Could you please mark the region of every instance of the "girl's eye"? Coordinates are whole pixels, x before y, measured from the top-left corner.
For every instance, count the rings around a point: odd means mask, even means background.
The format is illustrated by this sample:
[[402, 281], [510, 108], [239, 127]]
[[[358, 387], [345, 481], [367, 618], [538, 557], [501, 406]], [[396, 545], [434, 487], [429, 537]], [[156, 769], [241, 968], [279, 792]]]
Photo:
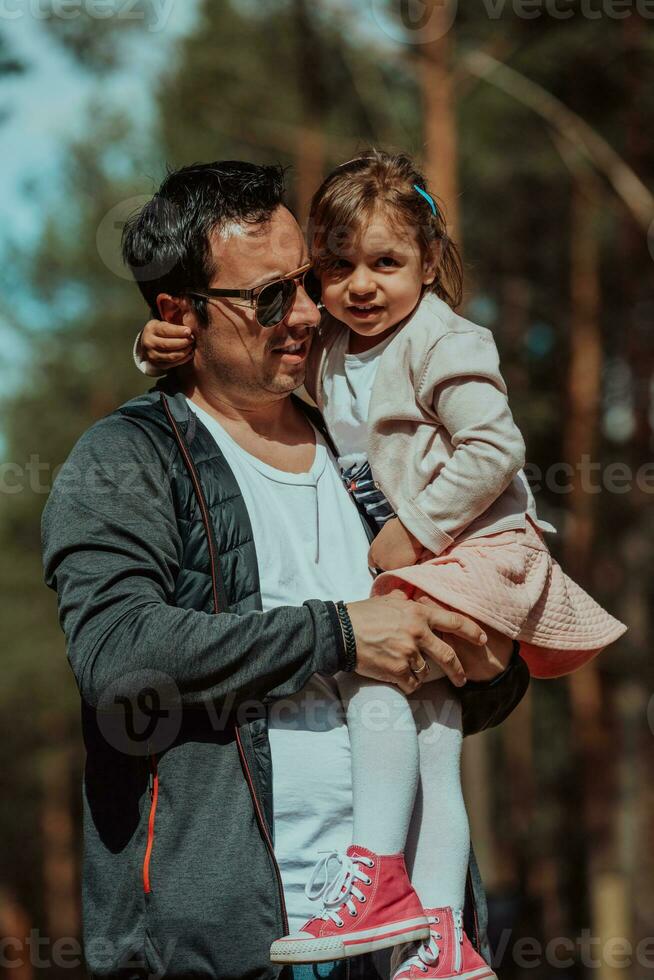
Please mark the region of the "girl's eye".
[[397, 265], [396, 260], [390, 256], [383, 256], [378, 259], [378, 263], [382, 265], [382, 267], [389, 268]]

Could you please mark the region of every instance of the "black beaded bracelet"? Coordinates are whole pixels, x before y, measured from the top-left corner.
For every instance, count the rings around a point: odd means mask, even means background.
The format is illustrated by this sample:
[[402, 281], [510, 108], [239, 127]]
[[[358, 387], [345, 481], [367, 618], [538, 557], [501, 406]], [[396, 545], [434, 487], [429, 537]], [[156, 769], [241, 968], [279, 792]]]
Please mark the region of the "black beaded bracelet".
[[356, 669], [357, 652], [355, 636], [350, 617], [345, 604], [342, 600], [335, 603], [342, 632], [345, 649], [343, 670], [350, 673]]

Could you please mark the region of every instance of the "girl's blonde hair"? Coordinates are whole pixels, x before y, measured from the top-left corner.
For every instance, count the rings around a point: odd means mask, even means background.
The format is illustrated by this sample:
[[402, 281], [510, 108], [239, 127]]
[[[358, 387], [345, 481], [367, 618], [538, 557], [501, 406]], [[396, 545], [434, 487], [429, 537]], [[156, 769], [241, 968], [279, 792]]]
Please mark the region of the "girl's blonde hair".
[[408, 228], [415, 230], [423, 262], [432, 258], [435, 244], [441, 244], [435, 281], [426, 287], [454, 308], [461, 303], [463, 278], [461, 261], [457, 246], [449, 237], [441, 208], [434, 200], [434, 210], [420, 191], [431, 196], [424, 177], [407, 154], [394, 155], [373, 148], [359, 157], [339, 166], [326, 178], [313, 196], [309, 218], [309, 239], [314, 263], [318, 272], [329, 270], [351, 247], [363, 224], [378, 209], [390, 212], [399, 217]]

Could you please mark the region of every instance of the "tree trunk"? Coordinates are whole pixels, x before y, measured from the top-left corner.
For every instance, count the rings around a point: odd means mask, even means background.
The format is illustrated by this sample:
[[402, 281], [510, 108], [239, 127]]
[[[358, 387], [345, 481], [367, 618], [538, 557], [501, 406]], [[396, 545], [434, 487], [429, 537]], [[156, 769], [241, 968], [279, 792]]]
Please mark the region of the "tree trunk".
[[[589, 583], [593, 552], [596, 495], [587, 491], [577, 467], [584, 455], [596, 456], [601, 389], [602, 351], [600, 328], [600, 284], [597, 220], [601, 192], [596, 179], [580, 174], [574, 186], [573, 197], [571, 255], [571, 341], [568, 386], [568, 423], [565, 435], [565, 457], [575, 468], [572, 491], [568, 499], [569, 508], [564, 549], [566, 571], [582, 585]], [[603, 702], [599, 670], [595, 660], [570, 676], [569, 682], [581, 796], [581, 810], [575, 819], [578, 842], [585, 851], [592, 934], [604, 942], [620, 933], [627, 918], [624, 877], [618, 869], [614, 845], [613, 808], [602, 804], [613, 799], [615, 749], [607, 707]], [[616, 971], [603, 962], [597, 971], [598, 980], [613, 980]]]
[[2, 964], [0, 968], [0, 976], [5, 980], [33, 980], [34, 972], [31, 960], [31, 947], [27, 946], [27, 941], [30, 936], [31, 924], [27, 912], [11, 894], [2, 890], [0, 894], [0, 939], [4, 940], [3, 947]]
[[[452, 59], [454, 44], [454, 28], [447, 29], [452, 22], [452, 0], [429, 0], [425, 5], [425, 42], [417, 46], [419, 58], [424, 121], [425, 163], [424, 167], [426, 177], [435, 194], [443, 203], [448, 226], [452, 238], [459, 244], [460, 232], [458, 190], [458, 168], [456, 111], [452, 71]], [[436, 39], [428, 40], [428, 32], [434, 35]]]
[[316, 130], [307, 130], [298, 137], [296, 148], [296, 178], [297, 216], [302, 228], [306, 233], [307, 222], [312, 196], [324, 178], [325, 160], [325, 139], [323, 133]]
[[322, 181], [325, 165], [325, 141], [323, 129], [324, 107], [328, 101], [324, 79], [322, 47], [319, 32], [315, 27], [305, 0], [293, 0], [297, 58], [298, 85], [302, 100], [303, 111], [302, 130], [296, 142], [296, 159], [297, 177], [296, 184], [297, 216], [301, 225], [305, 230], [312, 196]]
[[60, 717], [53, 716], [47, 720], [47, 731], [49, 747], [44, 754], [42, 785], [43, 790], [42, 817], [44, 905], [48, 932], [53, 939], [64, 937], [78, 937], [80, 930], [80, 923], [74, 821], [72, 811], [72, 775], [73, 755], [66, 728]]

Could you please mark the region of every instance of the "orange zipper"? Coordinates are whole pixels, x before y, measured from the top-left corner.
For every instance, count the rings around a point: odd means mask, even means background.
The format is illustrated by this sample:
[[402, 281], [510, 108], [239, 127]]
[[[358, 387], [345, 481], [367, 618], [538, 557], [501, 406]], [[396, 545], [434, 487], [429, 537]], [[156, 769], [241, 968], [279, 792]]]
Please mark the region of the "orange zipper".
[[150, 862], [154, 839], [155, 820], [158, 797], [158, 789], [159, 785], [157, 765], [157, 759], [155, 755], [151, 755], [150, 783], [150, 791], [151, 799], [148, 824], [148, 830], [147, 843], [143, 866], [143, 884], [144, 892], [148, 894], [151, 890], [150, 873]]

